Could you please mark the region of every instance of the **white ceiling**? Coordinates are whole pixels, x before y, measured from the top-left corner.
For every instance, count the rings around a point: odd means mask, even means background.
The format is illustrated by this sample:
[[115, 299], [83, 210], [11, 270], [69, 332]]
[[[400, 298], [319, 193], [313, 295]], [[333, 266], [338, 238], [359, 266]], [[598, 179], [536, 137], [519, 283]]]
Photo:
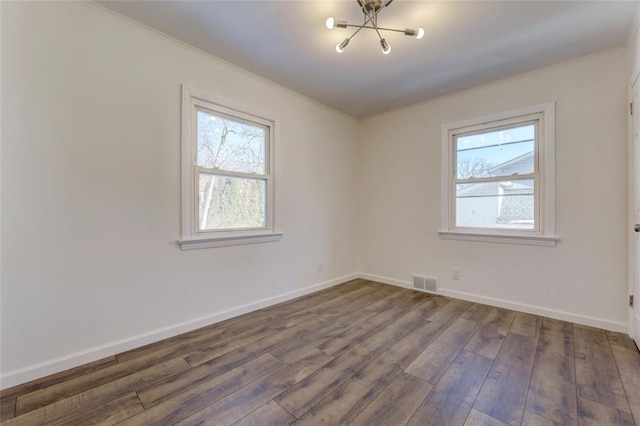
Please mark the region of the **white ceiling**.
[[356, 36], [342, 54], [335, 53], [335, 45], [352, 33], [351, 29], [326, 29], [325, 20], [329, 15], [355, 24], [362, 21], [362, 13], [356, 1], [101, 1], [102, 5], [252, 72], [356, 117], [362, 117], [408, 105], [620, 45], [625, 43], [638, 7], [638, 1], [409, 1], [397, 0], [380, 12], [378, 24], [383, 27], [404, 28], [424, 27], [426, 34], [421, 41], [398, 33], [387, 33], [386, 38], [393, 48], [389, 55], [383, 56], [375, 31], [365, 29]]

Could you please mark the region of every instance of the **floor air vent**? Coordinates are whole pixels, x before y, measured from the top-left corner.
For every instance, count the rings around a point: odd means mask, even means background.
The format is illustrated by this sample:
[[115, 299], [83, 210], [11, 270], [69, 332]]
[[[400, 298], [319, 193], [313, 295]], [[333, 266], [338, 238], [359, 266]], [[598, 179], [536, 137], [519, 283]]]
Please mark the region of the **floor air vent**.
[[438, 293], [438, 280], [436, 279], [418, 275], [413, 275], [413, 289], [433, 293]]
[[421, 290], [425, 290], [425, 285], [426, 277], [421, 276], [413, 275], [413, 288], [416, 289]]

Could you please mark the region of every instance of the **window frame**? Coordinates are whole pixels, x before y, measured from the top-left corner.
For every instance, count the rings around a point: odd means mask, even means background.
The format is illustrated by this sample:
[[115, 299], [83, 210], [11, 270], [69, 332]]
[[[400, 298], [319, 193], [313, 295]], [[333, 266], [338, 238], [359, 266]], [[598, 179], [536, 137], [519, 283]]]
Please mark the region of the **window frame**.
[[[262, 114], [257, 113], [239, 105], [217, 99], [209, 94], [194, 90], [182, 85], [182, 140], [181, 185], [182, 189], [181, 200], [182, 213], [181, 228], [181, 237], [178, 242], [183, 250], [280, 241], [284, 233], [275, 231], [275, 209], [274, 148], [278, 126], [276, 120], [267, 118]], [[226, 117], [232, 120], [266, 128], [265, 147], [265, 167], [264, 174], [254, 174], [207, 168], [197, 165], [197, 114], [199, 110]], [[210, 174], [214, 176], [256, 179], [265, 181], [266, 190], [265, 227], [201, 230], [199, 226], [199, 181], [200, 173]]]
[[[555, 246], [558, 238], [555, 234], [555, 101], [543, 104], [527, 107], [473, 119], [442, 125], [441, 144], [441, 228], [438, 232], [442, 239], [448, 239], [534, 245]], [[517, 175], [517, 179], [509, 176], [503, 176], [469, 179], [458, 179], [456, 175], [457, 161], [456, 141], [459, 137], [496, 130], [515, 127], [536, 122], [536, 135], [533, 173]], [[534, 229], [499, 228], [481, 228], [456, 226], [456, 184], [462, 181], [466, 183], [534, 179]]]

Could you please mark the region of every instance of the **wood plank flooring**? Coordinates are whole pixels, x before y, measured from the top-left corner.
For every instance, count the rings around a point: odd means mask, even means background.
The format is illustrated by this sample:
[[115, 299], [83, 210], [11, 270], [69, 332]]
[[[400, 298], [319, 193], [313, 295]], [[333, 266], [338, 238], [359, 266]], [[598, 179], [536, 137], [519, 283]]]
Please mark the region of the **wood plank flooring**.
[[292, 425], [561, 425], [640, 425], [640, 354], [633, 341], [625, 335], [508, 310], [408, 290], [364, 280], [354, 280], [347, 283], [120, 354], [0, 392], [0, 425]]

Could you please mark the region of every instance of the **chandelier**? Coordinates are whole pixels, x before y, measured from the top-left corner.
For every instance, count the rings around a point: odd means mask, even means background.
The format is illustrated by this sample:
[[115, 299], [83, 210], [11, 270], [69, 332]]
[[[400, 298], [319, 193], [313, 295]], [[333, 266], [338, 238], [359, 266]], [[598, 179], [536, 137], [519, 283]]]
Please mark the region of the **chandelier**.
[[364, 28], [375, 30], [380, 40], [380, 44], [382, 48], [382, 52], [386, 55], [390, 52], [391, 47], [384, 37], [383, 39], [380, 31], [385, 31], [400, 32], [420, 40], [424, 35], [424, 28], [415, 29], [405, 28], [404, 30], [398, 29], [379, 27], [377, 17], [381, 10], [391, 4], [393, 0], [385, 0], [383, 5], [383, 0], [355, 0], [361, 8], [364, 15], [364, 20], [362, 25], [358, 25], [350, 24], [345, 21], [336, 20], [332, 17], [327, 18], [326, 25], [327, 29], [353, 27], [358, 29], [352, 35], [346, 38], [341, 42], [336, 45], [336, 51], [341, 54], [351, 40], [358, 32]]

